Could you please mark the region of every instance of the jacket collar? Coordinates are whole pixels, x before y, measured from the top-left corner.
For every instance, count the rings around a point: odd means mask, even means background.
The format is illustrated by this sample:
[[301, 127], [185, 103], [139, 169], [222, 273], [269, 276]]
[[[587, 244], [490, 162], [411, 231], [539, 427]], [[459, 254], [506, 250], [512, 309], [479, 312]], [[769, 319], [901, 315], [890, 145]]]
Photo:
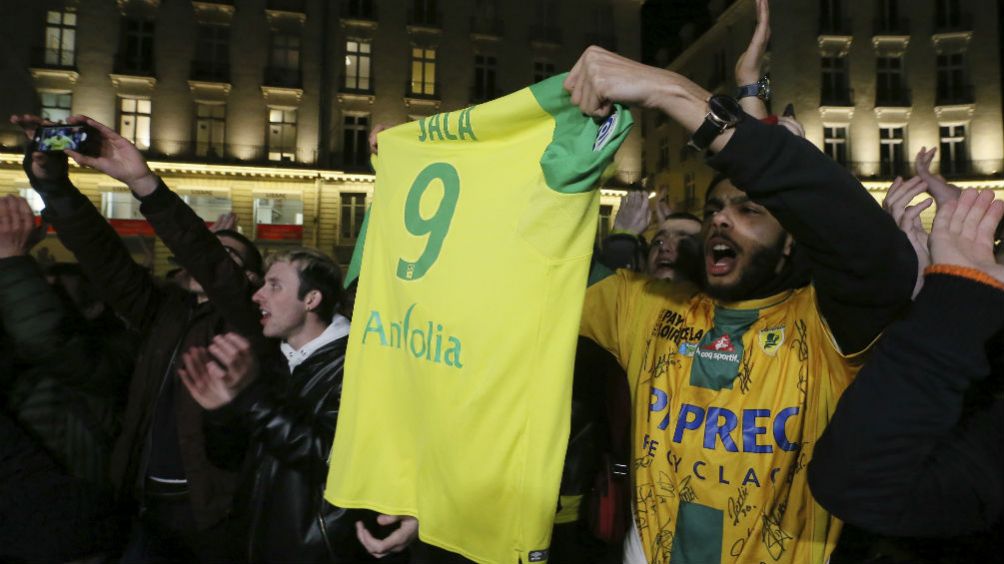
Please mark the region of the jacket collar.
[[298, 350], [294, 348], [285, 342], [281, 343], [280, 348], [288, 363], [289, 370], [291, 374], [295, 367], [303, 362], [319, 349], [328, 344], [346, 336], [349, 332], [349, 320], [343, 316], [336, 314], [333, 321], [321, 334]]

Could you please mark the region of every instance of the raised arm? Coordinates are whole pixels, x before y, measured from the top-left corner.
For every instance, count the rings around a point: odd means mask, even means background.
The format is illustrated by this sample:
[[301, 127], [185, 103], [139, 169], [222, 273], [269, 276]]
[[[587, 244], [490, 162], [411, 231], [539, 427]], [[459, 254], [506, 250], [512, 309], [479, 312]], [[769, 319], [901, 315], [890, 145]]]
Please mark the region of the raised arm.
[[[908, 240], [861, 185], [849, 172], [785, 127], [767, 125], [746, 116], [734, 127], [726, 129], [712, 139], [707, 147], [716, 154], [708, 163], [722, 172], [755, 201], [765, 206], [794, 238], [806, 257], [818, 293], [820, 309], [843, 352], [850, 353], [864, 349], [909, 302], [916, 275], [916, 258]], [[609, 112], [613, 102], [635, 104], [665, 113], [689, 132], [697, 131], [708, 113], [709, 92], [677, 73], [644, 65], [592, 46], [585, 51], [565, 81], [574, 102], [589, 115], [602, 116]]]
[[[67, 160], [64, 155], [38, 152], [28, 149], [22, 166], [33, 188], [40, 194], [46, 206], [42, 216], [55, 227], [60, 240], [73, 254], [104, 300], [113, 306], [119, 314], [137, 330], [144, 331], [152, 321], [162, 297], [162, 292], [155, 284], [150, 273], [134, 262], [121, 239], [90, 201], [69, 181]], [[11, 122], [22, 127], [29, 141], [34, 138], [35, 129], [43, 124], [41, 118], [31, 115], [11, 116]]]
[[260, 343], [264, 343], [256, 307], [250, 300], [253, 288], [242, 267], [232, 260], [226, 249], [201, 218], [174, 193], [151, 171], [139, 150], [131, 143], [106, 126], [86, 116], [71, 116], [67, 121], [72, 124], [85, 124], [94, 128], [101, 137], [101, 152], [96, 156], [86, 156], [73, 151], [66, 152], [82, 165], [96, 169], [124, 183], [141, 202], [141, 211], [178, 262], [202, 287], [210, 301], [231, 325], [242, 334]]
[[[747, 87], [757, 90], [757, 94], [744, 96], [739, 99], [740, 104], [745, 112], [756, 119], [767, 117], [768, 113], [765, 99], [759, 96], [769, 97], [769, 82], [765, 85], [759, 83], [763, 75], [763, 64], [770, 37], [769, 10], [768, 0], [754, 0], [756, 13], [756, 26], [747, 49], [740, 55], [735, 67], [736, 86], [741, 89]], [[767, 92], [762, 92], [765, 87]]]
[[1004, 211], [1004, 202], [993, 202], [993, 192], [965, 191], [959, 199], [939, 209], [931, 236], [931, 251], [935, 265], [928, 270], [926, 283], [908, 316], [888, 329], [853, 383], [843, 395], [807, 470], [815, 499], [841, 519], [883, 534], [906, 536], [927, 535], [946, 536], [987, 529], [1000, 518], [1004, 497], [1004, 457], [1000, 448], [1004, 435], [1004, 400], [998, 397], [982, 408], [964, 409], [965, 392], [990, 372], [986, 342], [1004, 327], [1004, 268], [994, 262], [992, 247], [994, 230]]

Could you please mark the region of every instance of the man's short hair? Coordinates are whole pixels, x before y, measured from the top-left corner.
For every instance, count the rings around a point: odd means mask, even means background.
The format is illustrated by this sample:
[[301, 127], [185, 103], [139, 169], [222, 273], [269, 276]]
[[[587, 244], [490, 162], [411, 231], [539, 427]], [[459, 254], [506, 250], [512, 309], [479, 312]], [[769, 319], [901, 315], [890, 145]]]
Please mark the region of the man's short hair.
[[345, 295], [342, 286], [342, 275], [340, 267], [331, 258], [317, 250], [306, 248], [297, 248], [272, 254], [268, 258], [266, 268], [270, 268], [274, 264], [278, 262], [287, 262], [295, 266], [299, 274], [298, 298], [302, 301], [310, 291], [317, 290], [321, 295], [321, 302], [314, 311], [323, 321], [330, 323], [344, 300]]
[[675, 219], [683, 219], [690, 220], [694, 221], [698, 223], [702, 223], [701, 219], [694, 215], [688, 212], [674, 212], [669, 214], [665, 217], [664, 221]]
[[245, 250], [241, 255], [243, 262], [244, 269], [260, 276], [263, 274], [263, 259], [261, 254], [257, 247], [252, 241], [242, 234], [235, 230], [226, 229], [215, 232], [216, 237], [226, 236], [241, 243]]

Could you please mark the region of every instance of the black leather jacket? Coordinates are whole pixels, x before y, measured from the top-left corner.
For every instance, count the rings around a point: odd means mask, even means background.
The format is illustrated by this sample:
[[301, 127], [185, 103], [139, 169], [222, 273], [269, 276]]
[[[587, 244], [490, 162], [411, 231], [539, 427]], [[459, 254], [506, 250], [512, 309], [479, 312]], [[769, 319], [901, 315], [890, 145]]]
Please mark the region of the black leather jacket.
[[223, 468], [244, 465], [234, 521], [245, 536], [246, 556], [250, 562], [329, 562], [342, 563], [372, 560], [356, 538], [354, 521], [367, 518], [367, 512], [337, 508], [324, 501], [323, 494], [328, 472], [327, 462], [334, 435], [340, 400], [347, 336], [317, 350], [289, 374], [285, 364], [272, 370], [274, 377], [267, 382], [262, 379], [225, 407], [211, 412], [205, 423], [208, 457]]

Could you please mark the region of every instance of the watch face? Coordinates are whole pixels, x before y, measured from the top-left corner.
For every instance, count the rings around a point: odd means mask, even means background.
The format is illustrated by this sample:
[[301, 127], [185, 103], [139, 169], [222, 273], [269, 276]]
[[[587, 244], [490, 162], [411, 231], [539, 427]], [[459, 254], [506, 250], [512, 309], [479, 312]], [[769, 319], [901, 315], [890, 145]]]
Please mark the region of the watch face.
[[741, 109], [739, 104], [735, 99], [728, 96], [721, 95], [711, 96], [709, 103], [709, 110], [718, 118], [723, 121], [734, 125], [741, 114]]
[[771, 87], [769, 78], [765, 74], [758, 83], [759, 89], [758, 96], [765, 101], [770, 99], [771, 93]]

